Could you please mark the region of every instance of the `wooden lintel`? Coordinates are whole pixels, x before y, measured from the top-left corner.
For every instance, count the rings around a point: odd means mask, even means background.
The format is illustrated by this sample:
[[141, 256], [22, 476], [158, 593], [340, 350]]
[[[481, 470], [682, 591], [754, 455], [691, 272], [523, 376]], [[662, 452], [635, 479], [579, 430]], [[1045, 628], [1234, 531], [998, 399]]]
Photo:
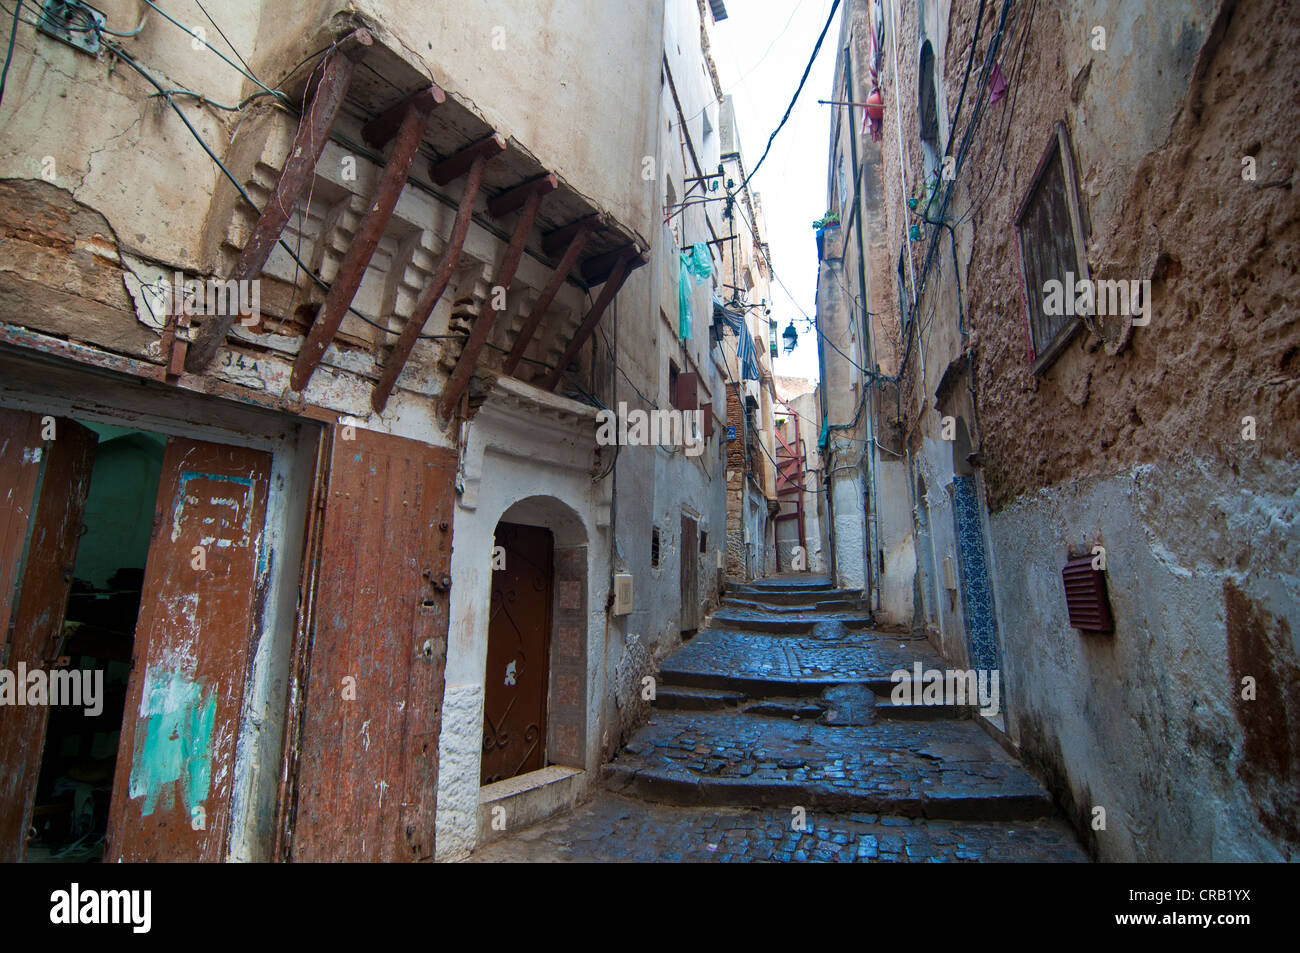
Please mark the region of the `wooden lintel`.
[[603, 315], [632, 269], [631, 265], [637, 254], [635, 246], [629, 245], [622, 252], [614, 265], [613, 270], [587, 316], [570, 341], [563, 355], [557, 362], [554, 368], [541, 386], [545, 390], [553, 390], [568, 366], [593, 332]]
[[407, 104], [406, 111], [374, 193], [315, 321], [296, 358], [291, 378], [292, 390], [303, 391], [336, 333], [350, 305], [391, 216], [404, 185], [427, 123], [428, 112], [412, 101]]
[[489, 159], [505, 151], [506, 147], [504, 137], [494, 132], [444, 159], [432, 162], [430, 174], [434, 182], [439, 185], [446, 185], [463, 175], [469, 170], [475, 158], [480, 155]]
[[433, 276], [422, 290], [396, 344], [384, 363], [379, 381], [371, 394], [372, 408], [378, 413], [382, 413], [398, 378], [435, 306], [445, 291], [458, 263], [472, 219], [473, 207], [482, 183], [485, 167], [491, 156], [485, 152], [479, 152], [471, 162], [452, 231]]
[[572, 228], [568, 246], [561, 261], [530, 311], [529, 315], [519, 332], [509, 354], [503, 364], [503, 373], [509, 376], [513, 374], [556, 295], [574, 268], [582, 251], [596, 230], [600, 216], [596, 215], [579, 221]]
[[488, 204], [488, 212], [495, 218], [500, 218], [521, 207], [530, 195], [536, 193], [544, 196], [558, 187], [558, 179], [554, 174], [547, 173], [525, 182], [493, 198]]
[[599, 213], [594, 213], [544, 235], [542, 239], [542, 248], [544, 253], [552, 258], [571, 245], [572, 240], [575, 235], [582, 231], [592, 232], [604, 227], [606, 223], [603, 215]]
[[435, 84], [416, 93], [403, 102], [391, 108], [364, 126], [362, 132], [363, 140], [374, 149], [382, 149], [396, 135], [407, 112], [412, 107], [427, 114], [446, 101], [446, 93]]
[[[301, 117], [293, 145], [279, 177], [274, 193], [261, 212], [229, 277], [233, 280], [256, 280], [310, 180], [348, 90], [356, 65], [353, 56], [333, 55], [326, 64], [323, 75]], [[204, 324], [186, 356], [185, 367], [190, 373], [201, 373], [212, 360], [236, 319], [236, 314], [214, 316]], [[371, 43], [369, 32], [359, 31], [355, 41], [361, 48]]]
[[[470, 336], [463, 348], [455, 368], [444, 389], [440, 405], [440, 413], [445, 419], [450, 417], [468, 385], [478, 359], [494, 326], [497, 311], [490, 306], [480, 312], [473, 324]], [[494, 277], [493, 286], [505, 289], [507, 294], [524, 251], [525, 243], [537, 214], [541, 202], [546, 192], [535, 188], [526, 197], [500, 269]]]
[[[593, 287], [603, 283], [609, 278], [620, 260], [637, 255], [639, 251], [635, 243], [630, 243], [621, 247], [588, 259], [582, 264], [581, 273], [583, 279], [589, 286]], [[642, 261], [631, 268], [639, 267], [646, 262]]]

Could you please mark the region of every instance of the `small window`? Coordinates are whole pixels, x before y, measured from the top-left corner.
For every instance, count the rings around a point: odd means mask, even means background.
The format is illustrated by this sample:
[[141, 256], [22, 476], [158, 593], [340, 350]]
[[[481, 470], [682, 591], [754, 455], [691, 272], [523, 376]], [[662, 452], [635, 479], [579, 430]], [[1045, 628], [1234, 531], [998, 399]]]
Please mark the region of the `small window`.
[[928, 40], [922, 46], [919, 71], [918, 92], [918, 115], [925, 162], [925, 172], [927, 181], [937, 174], [940, 154], [937, 97], [935, 74], [935, 59], [932, 46]]
[[906, 282], [906, 263], [905, 259], [906, 251], [905, 245], [898, 256], [897, 283], [899, 299], [900, 317], [900, 325], [902, 332], [902, 338], [905, 348], [910, 332], [910, 321], [909, 298]]
[[670, 360], [669, 365], [668, 394], [668, 403], [670, 407], [678, 407], [678, 388], [680, 371], [676, 364]]
[[651, 547], [651, 562], [652, 568], [659, 568], [660, 562], [660, 531], [658, 527], [652, 528]]
[[708, 535], [706, 531], [701, 531], [699, 537], [699, 550], [700, 554], [706, 554], [708, 550], [707, 542], [708, 538]]
[[1089, 281], [1071, 146], [1065, 124], [1059, 121], [1027, 193], [1014, 219], [1020, 251], [1027, 320], [1030, 331], [1032, 368], [1035, 374], [1043, 371], [1064, 349], [1080, 324], [1080, 316], [1070, 313], [1073, 309], [1047, 307], [1050, 281], [1071, 297], [1076, 283]]

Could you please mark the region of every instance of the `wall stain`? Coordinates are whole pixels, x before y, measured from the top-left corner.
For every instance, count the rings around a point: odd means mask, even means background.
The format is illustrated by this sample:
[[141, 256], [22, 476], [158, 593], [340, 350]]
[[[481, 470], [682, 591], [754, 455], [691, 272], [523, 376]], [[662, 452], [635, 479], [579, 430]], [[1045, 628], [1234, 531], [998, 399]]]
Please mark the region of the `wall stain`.
[[[1235, 714], [1243, 733], [1241, 756], [1237, 766], [1237, 775], [1250, 791], [1258, 819], [1267, 830], [1293, 844], [1300, 844], [1300, 804], [1295, 796], [1300, 787], [1300, 668], [1287, 619], [1274, 617], [1228, 579], [1224, 581], [1228, 659]], [[1257, 694], [1254, 700], [1243, 699], [1242, 679], [1253, 677]]]

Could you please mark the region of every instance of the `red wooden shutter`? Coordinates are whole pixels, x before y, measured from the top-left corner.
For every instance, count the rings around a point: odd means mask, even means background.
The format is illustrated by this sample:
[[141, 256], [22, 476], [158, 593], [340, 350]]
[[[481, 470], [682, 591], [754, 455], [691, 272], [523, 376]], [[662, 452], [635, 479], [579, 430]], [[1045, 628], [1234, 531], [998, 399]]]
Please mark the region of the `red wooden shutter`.
[[230, 832], [230, 809], [240, 718], [254, 632], [269, 576], [263, 533], [272, 457], [264, 451], [170, 436], [165, 448], [119, 748], [106, 858], [113, 861], [219, 861], [225, 859]]
[[[7, 493], [0, 495], [0, 637], [5, 637], [4, 667], [15, 674], [21, 662], [28, 670], [50, 670], [50, 656], [62, 632], [97, 440], [95, 433], [71, 420], [54, 419], [54, 440], [42, 441], [42, 417], [24, 412], [0, 409], [0, 485]], [[0, 863], [21, 861], [40, 769], [49, 709], [46, 705], [0, 706]]]
[[298, 793], [291, 857], [300, 861], [380, 861], [429, 859], [433, 854], [439, 732], [448, 621], [448, 593], [456, 453], [387, 434], [356, 430], [352, 440], [335, 431], [323, 528], [297, 783]]

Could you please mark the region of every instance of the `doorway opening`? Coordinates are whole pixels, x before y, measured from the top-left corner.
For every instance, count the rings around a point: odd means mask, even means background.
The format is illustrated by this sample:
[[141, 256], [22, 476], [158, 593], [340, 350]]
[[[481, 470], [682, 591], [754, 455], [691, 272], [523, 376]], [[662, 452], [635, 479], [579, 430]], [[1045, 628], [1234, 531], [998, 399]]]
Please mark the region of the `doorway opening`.
[[33, 807], [26, 842], [27, 861], [95, 862], [103, 856], [135, 637], [166, 438], [156, 433], [73, 420], [96, 435], [90, 481], [76, 543], [75, 557], [58, 640], [50, 652], [51, 669], [66, 670], [103, 680], [93, 707], [49, 705]]
[[493, 568], [487, 651], [481, 784], [485, 785], [544, 768], [547, 763], [547, 707], [550, 684], [550, 658], [555, 544], [551, 529], [503, 521], [495, 529], [495, 543], [504, 557]]

